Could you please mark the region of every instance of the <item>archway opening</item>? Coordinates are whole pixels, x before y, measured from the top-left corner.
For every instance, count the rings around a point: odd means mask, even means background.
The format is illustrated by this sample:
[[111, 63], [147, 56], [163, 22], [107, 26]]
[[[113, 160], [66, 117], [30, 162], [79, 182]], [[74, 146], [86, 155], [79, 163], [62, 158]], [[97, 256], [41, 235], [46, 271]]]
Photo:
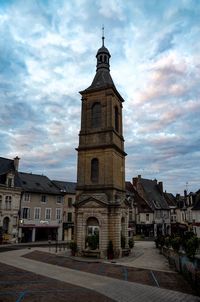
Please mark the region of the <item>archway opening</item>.
[[94, 217], [89, 217], [91, 218], [88, 218], [86, 226], [86, 238], [85, 242], [86, 248], [90, 250], [94, 250], [99, 249], [99, 224], [98, 220]]

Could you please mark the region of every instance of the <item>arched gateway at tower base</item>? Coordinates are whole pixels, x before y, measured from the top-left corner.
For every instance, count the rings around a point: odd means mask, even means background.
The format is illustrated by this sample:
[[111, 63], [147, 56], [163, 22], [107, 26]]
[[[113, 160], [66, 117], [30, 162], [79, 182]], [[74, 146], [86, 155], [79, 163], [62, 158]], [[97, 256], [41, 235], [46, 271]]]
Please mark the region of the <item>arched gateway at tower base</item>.
[[107, 250], [109, 242], [112, 241], [114, 252], [114, 257], [120, 257], [122, 253], [121, 241], [125, 242], [125, 247], [128, 247], [128, 206], [126, 202], [125, 185], [125, 160], [124, 143], [122, 123], [122, 105], [124, 101], [115, 86], [111, 77], [109, 66], [110, 54], [108, 50], [104, 45], [104, 36], [103, 43], [96, 56], [97, 60], [97, 67], [96, 74], [92, 83], [88, 88], [80, 92], [82, 100], [81, 129], [79, 135], [78, 158], [76, 208], [76, 218], [75, 239], [77, 243], [79, 255], [84, 255], [87, 251], [96, 252], [102, 258], [107, 257]]

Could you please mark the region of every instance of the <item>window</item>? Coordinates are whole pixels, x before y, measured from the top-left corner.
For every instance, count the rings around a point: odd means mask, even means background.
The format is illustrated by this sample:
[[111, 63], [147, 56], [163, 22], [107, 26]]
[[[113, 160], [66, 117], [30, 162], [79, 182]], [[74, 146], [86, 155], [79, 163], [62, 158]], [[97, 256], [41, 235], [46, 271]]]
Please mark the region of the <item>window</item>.
[[51, 218], [51, 208], [46, 208], [45, 211], [45, 218], [46, 220], [50, 220]]
[[101, 104], [99, 103], [95, 103], [92, 107], [92, 111], [91, 124], [92, 128], [96, 128], [101, 127]]
[[149, 214], [146, 214], [146, 221], [149, 221]]
[[56, 208], [56, 220], [61, 220], [61, 208]]
[[5, 206], [6, 210], [11, 210], [11, 206], [12, 198], [11, 196], [6, 196], [5, 201]]
[[99, 176], [99, 162], [97, 158], [93, 158], [95, 159], [92, 159], [91, 164], [91, 181], [94, 182], [98, 182]]
[[0, 195], [0, 209], [2, 209], [2, 195]]
[[70, 196], [68, 199], [68, 207], [71, 208], [72, 206], [72, 198]]
[[118, 133], [119, 129], [119, 116], [118, 118], [119, 115], [118, 108], [116, 105], [115, 109], [115, 113], [114, 111], [115, 117], [115, 129]]
[[41, 202], [46, 203], [47, 201], [47, 196], [45, 195], [41, 195]]
[[24, 201], [28, 201], [29, 203], [30, 199], [30, 194], [28, 193], [24, 193]]
[[13, 178], [11, 178], [9, 177], [7, 181], [8, 187], [13, 187]]
[[57, 196], [57, 203], [62, 204], [63, 202], [63, 196]]
[[68, 222], [72, 222], [72, 213], [68, 213], [68, 217], [67, 215], [68, 219]]
[[161, 218], [161, 211], [160, 210], [156, 210], [156, 218]]
[[93, 235], [99, 235], [99, 225], [98, 220], [94, 217], [90, 217], [87, 222], [87, 234], [88, 236]]
[[25, 219], [30, 219], [30, 208], [25, 207], [27, 208], [22, 208], [22, 218]]
[[40, 218], [41, 208], [34, 208], [34, 219], [39, 220]]

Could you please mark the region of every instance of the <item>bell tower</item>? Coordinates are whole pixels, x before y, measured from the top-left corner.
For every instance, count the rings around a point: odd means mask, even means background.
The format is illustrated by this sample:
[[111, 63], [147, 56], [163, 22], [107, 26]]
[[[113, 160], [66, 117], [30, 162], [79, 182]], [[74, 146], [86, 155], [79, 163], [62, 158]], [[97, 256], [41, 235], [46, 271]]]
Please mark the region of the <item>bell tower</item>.
[[76, 238], [79, 250], [84, 252], [88, 247], [85, 240], [92, 229], [88, 223], [93, 218], [93, 225], [96, 220], [96, 232], [98, 232], [99, 242], [97, 249], [102, 257], [106, 256], [106, 251], [109, 240], [113, 242], [116, 257], [121, 255], [121, 239], [122, 233], [127, 240], [127, 232], [128, 218], [127, 209], [125, 201], [125, 159], [122, 117], [122, 109], [123, 99], [117, 90], [110, 74], [110, 60], [111, 56], [108, 50], [104, 45], [104, 35], [102, 38], [102, 46], [98, 51], [96, 55], [97, 60], [96, 73], [91, 85], [86, 89], [80, 92], [82, 99], [82, 104], [81, 127], [79, 135], [78, 157], [77, 180], [76, 211]]

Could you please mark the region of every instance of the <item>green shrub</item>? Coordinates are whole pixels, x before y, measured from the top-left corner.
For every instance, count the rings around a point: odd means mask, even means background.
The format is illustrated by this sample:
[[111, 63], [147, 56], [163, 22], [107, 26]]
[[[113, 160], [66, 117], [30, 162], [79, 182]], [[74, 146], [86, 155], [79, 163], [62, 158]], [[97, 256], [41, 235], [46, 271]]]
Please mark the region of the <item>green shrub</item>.
[[91, 235], [86, 237], [86, 243], [87, 243], [89, 248], [92, 250], [94, 250], [98, 248], [99, 246], [99, 235], [97, 234], [95, 235]]
[[192, 237], [186, 241], [185, 245], [185, 249], [186, 255], [190, 258], [194, 258], [194, 257], [199, 246], [199, 239], [195, 236]]
[[179, 251], [180, 247], [182, 242], [181, 237], [174, 237], [171, 241], [172, 248], [177, 252]]
[[134, 246], [134, 239], [133, 238], [129, 238], [129, 243], [128, 241], [129, 247], [131, 250]]
[[171, 240], [170, 236], [166, 236], [168, 237], [165, 237], [164, 242], [164, 244], [168, 249], [171, 245]]
[[156, 247], [158, 248], [163, 247], [165, 243], [165, 239], [163, 235], [159, 235], [155, 240]]

